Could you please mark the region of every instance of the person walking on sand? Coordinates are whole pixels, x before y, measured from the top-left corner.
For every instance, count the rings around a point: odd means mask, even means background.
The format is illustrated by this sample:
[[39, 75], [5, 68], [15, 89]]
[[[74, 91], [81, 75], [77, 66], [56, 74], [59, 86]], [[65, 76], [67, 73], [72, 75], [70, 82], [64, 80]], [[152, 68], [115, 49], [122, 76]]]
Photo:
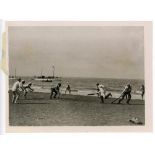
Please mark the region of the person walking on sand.
[[141, 91], [141, 93], [142, 101], [145, 93], [145, 86], [143, 84], [140, 89]]
[[128, 105], [131, 99], [131, 94], [132, 88], [130, 84], [127, 84], [124, 89], [122, 93], [121, 94], [120, 98], [118, 102], [119, 105], [121, 102], [125, 97], [126, 95], [127, 97], [127, 102], [126, 102]]
[[12, 99], [12, 103], [17, 103], [17, 99], [18, 100], [20, 95], [20, 91], [23, 91], [24, 90], [23, 85], [25, 82], [23, 79], [22, 82], [20, 77], [13, 85], [12, 89], [13, 95]]
[[66, 86], [65, 94], [66, 94], [68, 90], [69, 94], [71, 94], [71, 88], [69, 83], [67, 83], [67, 88]]
[[28, 85], [23, 86], [24, 88], [24, 94], [25, 100], [27, 98], [27, 94], [30, 90], [31, 92], [34, 91], [31, 87], [32, 85], [31, 81], [30, 83], [26, 84]]
[[[56, 98], [57, 94], [59, 99], [60, 97], [60, 91], [61, 83], [57, 83], [59, 84], [55, 87], [51, 88], [51, 92], [50, 99], [55, 98]], [[54, 97], [53, 95], [54, 93]]]

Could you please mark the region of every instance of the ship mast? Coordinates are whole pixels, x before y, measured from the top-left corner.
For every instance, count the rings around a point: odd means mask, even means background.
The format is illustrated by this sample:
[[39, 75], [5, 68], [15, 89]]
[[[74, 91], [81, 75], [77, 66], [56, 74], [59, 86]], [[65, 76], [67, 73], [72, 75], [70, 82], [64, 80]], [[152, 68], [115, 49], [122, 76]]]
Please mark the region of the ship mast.
[[55, 66], [54, 65], [52, 66], [53, 70], [53, 79], [55, 76]]
[[16, 67], [15, 69], [15, 75], [14, 75], [16, 79]]
[[41, 78], [43, 75], [42, 76], [43, 69], [41, 69], [41, 70]]

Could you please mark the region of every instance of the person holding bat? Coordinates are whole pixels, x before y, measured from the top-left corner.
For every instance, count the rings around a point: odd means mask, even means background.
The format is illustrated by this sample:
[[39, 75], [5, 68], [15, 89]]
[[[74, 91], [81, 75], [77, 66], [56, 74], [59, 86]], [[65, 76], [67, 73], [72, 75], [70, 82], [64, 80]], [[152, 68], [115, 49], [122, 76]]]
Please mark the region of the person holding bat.
[[131, 99], [131, 94], [132, 88], [130, 84], [127, 84], [127, 87], [126, 85], [119, 99], [118, 104], [122, 103], [121, 102], [125, 97], [126, 95], [127, 97], [127, 102], [126, 102], [128, 105]]

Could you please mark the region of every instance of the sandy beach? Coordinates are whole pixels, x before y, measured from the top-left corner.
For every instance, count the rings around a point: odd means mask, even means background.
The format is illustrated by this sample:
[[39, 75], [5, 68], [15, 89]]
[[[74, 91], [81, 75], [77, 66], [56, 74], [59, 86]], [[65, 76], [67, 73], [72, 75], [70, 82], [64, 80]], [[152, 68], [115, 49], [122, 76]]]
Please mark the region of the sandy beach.
[[[34, 92], [28, 94], [27, 99], [26, 99], [21, 95], [18, 104], [9, 103], [9, 124], [12, 126], [120, 126], [124, 126], [135, 125], [128, 121], [133, 117], [138, 117], [145, 125], [145, 108], [144, 101], [138, 99], [132, 100], [128, 106], [123, 100], [122, 104], [110, 104], [115, 98], [106, 99], [104, 104], [101, 104], [98, 97], [91, 96], [69, 95], [61, 95], [61, 99], [55, 99], [49, 100], [50, 93], [42, 93]], [[11, 100], [12, 94], [10, 91], [9, 96], [10, 102]]]

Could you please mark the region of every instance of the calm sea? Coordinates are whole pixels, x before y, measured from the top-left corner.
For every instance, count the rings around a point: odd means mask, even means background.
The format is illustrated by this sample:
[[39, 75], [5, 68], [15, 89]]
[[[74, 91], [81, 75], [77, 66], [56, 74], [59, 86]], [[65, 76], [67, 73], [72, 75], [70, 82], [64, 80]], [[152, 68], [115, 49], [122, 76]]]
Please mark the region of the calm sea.
[[[119, 79], [101, 78], [75, 78], [71, 77], [73, 78], [61, 78], [62, 87], [61, 88], [61, 92], [64, 93], [64, 92], [68, 82], [69, 83], [71, 87], [73, 96], [74, 95], [86, 95], [90, 93], [95, 93], [96, 91], [96, 83], [99, 83], [104, 85], [107, 89], [107, 90], [113, 94], [113, 97], [119, 97], [121, 92], [124, 88], [126, 84], [130, 83], [132, 87], [132, 98], [136, 99], [140, 99], [141, 98], [140, 93], [140, 88], [143, 83], [144, 85], [144, 80], [136, 79]], [[54, 82], [47, 82], [37, 81], [32, 77], [20, 77], [26, 81], [26, 83], [31, 82], [32, 82], [33, 86], [32, 86], [35, 92], [46, 92], [44, 93], [50, 92], [50, 88], [52, 87]], [[9, 83], [10, 89], [16, 80], [14, 79], [9, 79]]]

